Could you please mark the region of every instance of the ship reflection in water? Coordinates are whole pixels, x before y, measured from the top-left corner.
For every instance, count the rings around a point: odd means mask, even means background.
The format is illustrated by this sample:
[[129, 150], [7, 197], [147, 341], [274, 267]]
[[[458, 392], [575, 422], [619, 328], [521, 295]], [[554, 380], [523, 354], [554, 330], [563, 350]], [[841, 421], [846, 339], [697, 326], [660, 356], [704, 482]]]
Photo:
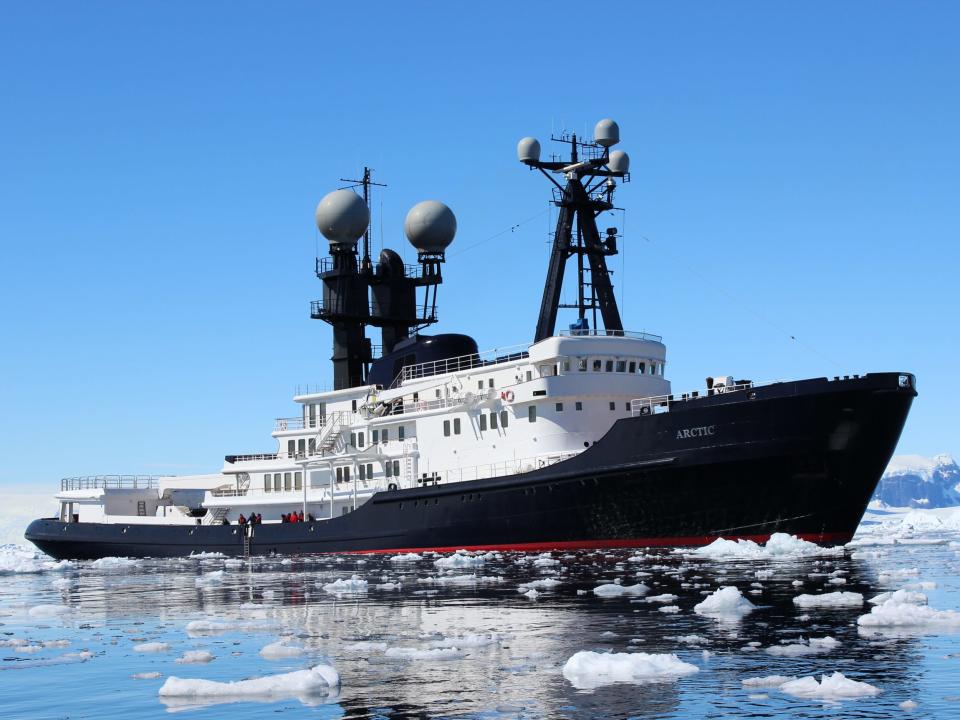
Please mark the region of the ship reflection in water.
[[[798, 609], [792, 599], [801, 593], [860, 592], [865, 598], [922, 578], [932, 606], [953, 607], [957, 564], [955, 551], [947, 545], [877, 547], [861, 553], [776, 561], [709, 561], [661, 551], [520, 555], [391, 557], [358, 555], [242, 560], [218, 558], [81, 563], [69, 568], [4, 576], [0, 597], [2, 655], [0, 689], [7, 717], [157, 717], [190, 707], [197, 717], [261, 718], [276, 712], [323, 717], [411, 717], [532, 718], [786, 716], [902, 717], [907, 699], [921, 703], [917, 711], [945, 716], [960, 710], [947, 681], [959, 645], [957, 635], [863, 635], [855, 619], [870, 609]], [[606, 684], [587, 689], [563, 674], [568, 658], [581, 651], [673, 654], [699, 671], [649, 682]], [[158, 692], [170, 676], [227, 682], [294, 672], [326, 663], [337, 668], [342, 687], [319, 693], [292, 689], [274, 694], [162, 697]], [[881, 695], [834, 704], [794, 697], [774, 689], [745, 688], [745, 678], [775, 675], [803, 677], [836, 671], [882, 689]], [[757, 608], [739, 620], [707, 617], [692, 610], [711, 590], [735, 584]], [[822, 652], [768, 652], [768, 648], [829, 636], [840, 643]], [[645, 583], [650, 592], [599, 597], [594, 588], [619, 579], [623, 586]]]

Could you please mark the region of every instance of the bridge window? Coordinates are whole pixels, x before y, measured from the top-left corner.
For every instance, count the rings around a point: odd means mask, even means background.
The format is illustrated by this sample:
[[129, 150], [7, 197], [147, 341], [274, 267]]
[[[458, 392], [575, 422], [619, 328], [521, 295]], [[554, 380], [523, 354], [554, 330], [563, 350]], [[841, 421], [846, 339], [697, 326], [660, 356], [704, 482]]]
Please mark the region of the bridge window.
[[385, 428], [382, 432], [382, 442], [386, 444], [389, 440], [389, 430]]
[[628, 372], [632, 374], [636, 372], [636, 361], [630, 361], [629, 364], [629, 368]]
[[609, 407], [610, 411], [615, 411], [615, 403], [616, 402], [612, 401], [610, 402], [609, 403]]
[[602, 360], [598, 359], [594, 359], [593, 362], [593, 371], [596, 372], [600, 372], [602, 369]]
[[274, 473], [273, 476], [273, 489], [276, 493], [281, 491], [281, 486], [282, 478], [280, 473]]
[[393, 463], [393, 473], [395, 477], [399, 477], [400, 475], [400, 464], [399, 460], [394, 460]]
[[562, 402], [558, 402], [556, 403], [555, 404], [555, 408], [556, 412], [563, 412], [563, 404]]
[[614, 363], [613, 360], [606, 360], [605, 367], [606, 372], [613, 372], [614, 367]]
[[392, 477], [392, 464], [389, 460], [385, 462], [385, 476], [388, 478]]
[[336, 470], [336, 482], [338, 483], [342, 482], [343, 478], [343, 467], [337, 467]]
[[622, 360], [618, 360], [616, 363], [616, 372], [621, 373], [626, 372], [626, 361]]
[[308, 441], [308, 454], [313, 456], [316, 452], [316, 439], [311, 437]]
[[488, 387], [492, 389], [493, 387], [494, 389], [494, 378], [492, 377], [488, 379]]
[[373, 464], [369, 462], [366, 466], [366, 470], [367, 478], [372, 480], [374, 475], [373, 470]]
[[484, 384], [482, 379], [480, 380], [478, 380], [478, 390], [483, 390], [484, 388]]
[[283, 480], [284, 484], [284, 490], [289, 492], [292, 488], [292, 476], [290, 472], [285, 472]]
[[582, 411], [583, 408], [582, 401], [576, 401], [575, 404], [575, 410], [578, 411]]
[[405, 426], [402, 425], [397, 428], [398, 432], [398, 440], [400, 441], [404, 441], [405, 437]]
[[288, 457], [293, 457], [295, 454], [295, 440], [290, 439], [292, 440], [288, 440], [287, 447], [287, 451]]
[[344, 482], [349, 482], [350, 480], [350, 467], [346, 465], [343, 469], [343, 478]]
[[[532, 379], [532, 371], [528, 370], [527, 370], [525, 375], [526, 379], [526, 381], [531, 381]], [[550, 376], [549, 367], [543, 374], [546, 376]]]
[[449, 437], [451, 433], [450, 432], [450, 420], [443, 420], [443, 433], [444, 437]]
[[482, 433], [487, 430], [487, 419], [485, 413], [480, 413], [478, 420], [479, 425], [479, 429]]
[[271, 474], [266, 474], [263, 476], [264, 488], [264, 492], [270, 492], [272, 489], [272, 478]]
[[638, 368], [638, 373], [641, 374], [645, 374], [646, 370], [646, 366], [645, 362], [640, 362]]
[[461, 423], [460, 418], [454, 418], [453, 423], [454, 434], [460, 435], [461, 431]]
[[294, 490], [303, 490], [303, 485], [302, 472], [294, 472]]
[[502, 428], [507, 428], [508, 424], [508, 412], [505, 410], [500, 410], [500, 423]]
[[362, 481], [366, 479], [366, 467], [364, 464], [360, 464], [358, 468], [359, 478]]
[[490, 412], [490, 426], [491, 430], [496, 430], [498, 427], [498, 420], [496, 412]]
[[298, 440], [298, 452], [302, 457], [305, 453], [306, 449], [306, 440], [302, 438]]
[[371, 444], [377, 444], [379, 441], [379, 430], [375, 429], [371, 431]]
[[537, 417], [537, 411], [535, 405], [529, 405], [528, 408], [528, 421], [532, 423], [536, 421]]

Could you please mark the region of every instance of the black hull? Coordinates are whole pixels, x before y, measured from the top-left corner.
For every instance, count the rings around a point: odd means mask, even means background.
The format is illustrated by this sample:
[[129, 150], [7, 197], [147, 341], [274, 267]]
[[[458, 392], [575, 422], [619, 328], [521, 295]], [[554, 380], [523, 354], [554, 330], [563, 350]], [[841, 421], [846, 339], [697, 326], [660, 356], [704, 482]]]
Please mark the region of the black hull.
[[[701, 545], [720, 537], [764, 540], [775, 532], [787, 532], [825, 545], [849, 542], [896, 446], [915, 393], [911, 375], [884, 373], [846, 380], [817, 379], [783, 383], [673, 403], [668, 412], [619, 420], [601, 440], [571, 460], [520, 475], [379, 493], [353, 513], [329, 520], [292, 524], [267, 524], [254, 527], [249, 550], [252, 555], [471, 549], [511, 549], [534, 550], [608, 547]], [[243, 530], [237, 526], [139, 525], [64, 522], [42, 518], [30, 524], [25, 537], [54, 558], [83, 559], [109, 556], [178, 557], [200, 552], [244, 555]]]

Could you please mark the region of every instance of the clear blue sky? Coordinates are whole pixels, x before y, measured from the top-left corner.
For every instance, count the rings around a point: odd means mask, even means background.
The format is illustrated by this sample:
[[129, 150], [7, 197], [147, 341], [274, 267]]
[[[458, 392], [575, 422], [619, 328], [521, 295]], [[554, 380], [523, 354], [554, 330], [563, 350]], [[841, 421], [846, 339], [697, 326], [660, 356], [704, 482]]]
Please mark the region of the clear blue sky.
[[413, 257], [401, 235], [404, 212], [419, 199], [439, 198], [455, 209], [460, 225], [440, 293], [441, 331], [468, 331], [486, 348], [528, 341], [534, 330], [546, 259], [548, 185], [515, 161], [516, 139], [584, 128], [606, 115], [619, 120], [634, 179], [617, 196], [626, 213], [624, 272], [614, 263], [627, 327], [662, 333], [668, 348], [668, 373], [678, 391], [699, 387], [708, 373], [774, 379], [892, 370], [917, 372], [920, 391], [898, 452], [960, 452], [957, 416], [960, 169], [960, 6], [953, 2], [777, 3], [398, 3], [7, 3], [0, 29], [0, 240], [0, 323], [0, 482], [44, 489], [68, 474], [216, 471], [224, 454], [271, 450], [272, 418], [296, 413], [290, 398], [296, 383], [329, 381], [330, 331], [308, 317], [308, 302], [321, 294], [312, 270], [318, 239], [312, 215], [317, 199], [368, 163], [390, 187], [376, 196], [375, 237]]

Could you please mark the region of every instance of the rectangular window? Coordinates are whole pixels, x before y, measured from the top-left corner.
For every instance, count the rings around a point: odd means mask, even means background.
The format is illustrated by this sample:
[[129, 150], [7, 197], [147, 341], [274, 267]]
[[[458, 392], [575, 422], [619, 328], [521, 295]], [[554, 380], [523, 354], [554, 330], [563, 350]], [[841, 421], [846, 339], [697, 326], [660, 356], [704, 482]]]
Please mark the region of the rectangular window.
[[537, 417], [536, 406], [531, 404], [528, 408], [528, 421], [532, 423], [536, 421]]
[[398, 432], [398, 440], [400, 441], [404, 441], [405, 437], [405, 426], [402, 426], [402, 425], [397, 428]]
[[609, 407], [610, 411], [615, 411], [615, 402], [611, 401], [609, 404]]
[[350, 446], [352, 447], [356, 447], [356, 434], [351, 432], [350, 437]]
[[629, 368], [628, 372], [632, 374], [636, 372], [636, 361], [630, 361], [629, 364]]
[[382, 442], [386, 444], [389, 440], [389, 430], [385, 428], [382, 432]]
[[363, 448], [365, 444], [365, 433], [361, 431], [358, 435], [358, 441], [359, 445], [358, 446], [359, 448]]
[[450, 421], [448, 420], [444, 420], [443, 423], [443, 433], [444, 437], [449, 437], [450, 435]]
[[385, 462], [385, 476], [388, 478], [392, 477], [392, 464], [389, 460]]
[[371, 444], [377, 444], [379, 441], [379, 430], [375, 429], [371, 431]]
[[309, 427], [312, 428], [316, 427], [316, 414], [317, 406], [314, 404], [309, 404]]
[[345, 465], [343, 474], [344, 480], [345, 484], [346, 483], [350, 481], [350, 467]]
[[622, 360], [618, 360], [616, 363], [616, 372], [621, 373], [626, 372], [626, 361]]
[[482, 433], [487, 430], [487, 419], [485, 414], [481, 413], [478, 418], [479, 422], [479, 429]]
[[478, 390], [483, 390], [484, 388], [483, 380], [481, 379], [482, 380], [478, 380]]
[[305, 454], [306, 448], [306, 440], [302, 438], [298, 440], [298, 453], [301, 457]]
[[569, 372], [570, 370], [570, 363], [568, 359], [564, 359], [562, 363], [562, 367], [564, 372]]
[[508, 424], [508, 412], [505, 410], [500, 410], [500, 423], [502, 428], [507, 428]]
[[631, 410], [631, 404], [628, 400], [626, 403], [625, 401], [625, 410], [626, 412], [630, 412]]
[[495, 431], [498, 427], [497, 415], [496, 412], [490, 412], [490, 429]]
[[356, 413], [357, 411], [357, 400], [353, 399], [351, 407], [352, 407], [352, 412]]
[[290, 491], [292, 488], [292, 474], [289, 472], [285, 472], [283, 477], [284, 487], [284, 491]]
[[454, 434], [460, 435], [461, 431], [461, 423], [460, 418], [454, 418], [453, 423]]
[[295, 440], [290, 439], [292, 440], [288, 440], [287, 447], [287, 451], [288, 457], [293, 457], [295, 454]]
[[646, 371], [646, 367], [644, 362], [640, 362], [638, 368], [638, 373], [641, 374], [645, 374]]
[[350, 507], [346, 506], [345, 505], [342, 509], [342, 513], [341, 511], [342, 516], [348, 514], [350, 511]]
[[585, 372], [587, 369], [587, 358], [577, 358], [578, 372]]
[[563, 412], [563, 404], [562, 402], [558, 402], [556, 403], [555, 404], [555, 408], [556, 412]]
[[373, 478], [373, 464], [369, 462], [366, 466], [367, 470], [367, 478], [372, 480]]
[[488, 379], [488, 387], [490, 388], [494, 388], [494, 380], [492, 377]]
[[393, 463], [393, 473], [395, 477], [400, 477], [400, 461], [398, 460], [394, 460]]
[[280, 492], [281, 488], [282, 478], [280, 473], [274, 473], [273, 476], [273, 488], [275, 492]]
[[594, 359], [593, 362], [593, 371], [596, 372], [600, 372], [602, 369], [602, 361], [599, 359]]
[[[531, 381], [532, 379], [532, 371], [528, 370], [527, 372], [526, 370], [526, 381]], [[549, 375], [549, 372], [545, 373], [545, 374]]]
[[341, 467], [337, 467], [336, 470], [336, 482], [338, 483], [342, 482], [343, 478], [343, 468]]
[[582, 402], [580, 401], [576, 401], [575, 406], [575, 410], [578, 411], [582, 411], [583, 407]]
[[294, 490], [303, 490], [303, 485], [302, 472], [294, 472]]
[[654, 376], [655, 372], [655, 365], [654, 363], [650, 363], [649, 368], [649, 374]]
[[612, 360], [606, 360], [605, 367], [606, 372], [612, 372], [614, 368], [614, 365]]
[[264, 492], [270, 492], [272, 489], [272, 478], [271, 474], [266, 474], [263, 476], [264, 488]]
[[311, 437], [308, 441], [308, 455], [312, 455], [316, 454], [316, 439]]
[[366, 478], [366, 467], [364, 464], [360, 464], [358, 468], [359, 480], [364, 481]]

